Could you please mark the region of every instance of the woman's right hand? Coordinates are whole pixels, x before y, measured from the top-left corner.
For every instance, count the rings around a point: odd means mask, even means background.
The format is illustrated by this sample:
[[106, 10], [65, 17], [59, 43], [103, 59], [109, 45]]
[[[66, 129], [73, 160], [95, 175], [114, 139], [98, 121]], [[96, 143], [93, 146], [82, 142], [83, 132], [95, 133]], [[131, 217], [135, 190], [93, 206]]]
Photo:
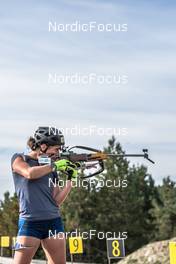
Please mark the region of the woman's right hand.
[[78, 174], [78, 167], [75, 163], [71, 162], [70, 161], [65, 159], [60, 159], [62, 160], [55, 161], [54, 163], [56, 171], [59, 171], [66, 172], [68, 176], [68, 180], [73, 179], [71, 178], [76, 178]]

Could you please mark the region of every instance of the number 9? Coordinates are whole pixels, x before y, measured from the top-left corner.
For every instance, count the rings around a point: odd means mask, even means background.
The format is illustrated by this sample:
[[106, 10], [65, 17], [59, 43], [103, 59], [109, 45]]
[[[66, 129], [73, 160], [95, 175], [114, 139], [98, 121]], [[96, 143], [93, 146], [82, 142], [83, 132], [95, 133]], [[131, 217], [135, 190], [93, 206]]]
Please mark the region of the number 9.
[[76, 253], [79, 247], [79, 243], [77, 239], [74, 239], [73, 242], [73, 244], [75, 248], [75, 251]]

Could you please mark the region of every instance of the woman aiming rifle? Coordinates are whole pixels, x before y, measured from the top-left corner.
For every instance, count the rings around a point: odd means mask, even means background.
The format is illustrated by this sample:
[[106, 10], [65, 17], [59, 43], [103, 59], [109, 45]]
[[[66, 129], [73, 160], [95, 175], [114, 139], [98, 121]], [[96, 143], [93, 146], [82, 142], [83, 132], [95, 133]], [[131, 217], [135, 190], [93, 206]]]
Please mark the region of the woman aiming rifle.
[[[66, 264], [66, 250], [64, 233], [64, 229], [59, 209], [60, 204], [65, 200], [72, 187], [72, 179], [77, 177], [77, 167], [72, 163], [67, 160], [61, 160], [42, 165], [39, 162], [40, 157], [45, 154], [52, 159], [57, 154], [64, 144], [64, 138], [61, 132], [57, 129], [46, 127], [39, 127], [35, 133], [33, 139], [31, 136], [28, 141], [28, 146], [32, 149], [27, 156], [22, 153], [17, 153], [13, 155], [11, 163], [12, 165], [12, 171], [16, 193], [17, 193], [19, 204], [19, 215], [17, 241], [14, 248], [15, 252], [14, 257], [14, 264], [29, 264], [31, 261], [41, 243], [49, 264]], [[68, 176], [66, 186], [61, 190], [58, 185], [56, 186], [49, 184], [49, 180], [56, 181], [58, 182], [58, 176], [57, 171], [62, 171], [66, 172]], [[50, 236], [50, 234], [54, 234], [54, 236]]]

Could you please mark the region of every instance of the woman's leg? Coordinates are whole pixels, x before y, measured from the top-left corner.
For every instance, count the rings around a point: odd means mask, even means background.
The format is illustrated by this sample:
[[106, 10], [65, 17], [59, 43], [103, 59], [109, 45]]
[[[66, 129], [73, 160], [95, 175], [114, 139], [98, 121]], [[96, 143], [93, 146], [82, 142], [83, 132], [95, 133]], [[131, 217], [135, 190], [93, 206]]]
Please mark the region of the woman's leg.
[[46, 238], [41, 241], [41, 244], [44, 251], [48, 260], [48, 264], [66, 264], [66, 246], [64, 233], [60, 233], [55, 237], [56, 236]]
[[34, 237], [26, 236], [18, 236], [17, 239], [17, 243], [21, 244], [26, 248], [22, 248], [20, 249], [15, 251], [14, 257], [13, 264], [30, 264], [32, 259], [36, 252], [40, 244], [40, 239]]

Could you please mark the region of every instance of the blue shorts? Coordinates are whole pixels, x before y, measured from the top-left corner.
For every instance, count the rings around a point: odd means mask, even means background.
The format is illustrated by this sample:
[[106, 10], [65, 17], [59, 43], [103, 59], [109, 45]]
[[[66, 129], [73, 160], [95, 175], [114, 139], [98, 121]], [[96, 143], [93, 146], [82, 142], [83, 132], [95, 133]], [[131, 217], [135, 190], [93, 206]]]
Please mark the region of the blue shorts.
[[64, 232], [64, 228], [63, 226], [62, 219], [59, 217], [56, 218], [48, 220], [38, 220], [33, 221], [20, 218], [18, 222], [18, 232], [17, 236], [30, 236], [35, 237], [41, 240], [52, 236], [57, 236], [55, 235], [61, 232]]

